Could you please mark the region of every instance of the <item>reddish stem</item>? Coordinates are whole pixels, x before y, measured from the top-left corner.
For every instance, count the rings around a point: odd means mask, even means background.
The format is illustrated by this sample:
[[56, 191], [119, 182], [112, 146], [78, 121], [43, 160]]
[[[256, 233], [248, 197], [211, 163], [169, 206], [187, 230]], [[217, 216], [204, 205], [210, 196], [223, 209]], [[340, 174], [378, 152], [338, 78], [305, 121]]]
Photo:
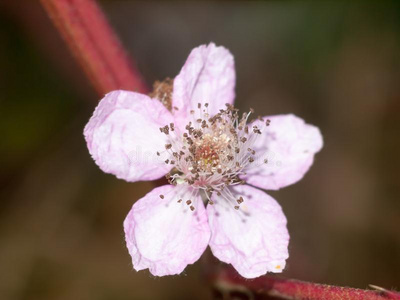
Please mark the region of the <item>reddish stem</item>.
[[133, 66], [132, 62], [128, 58], [118, 39], [109, 25], [102, 11], [94, 0], [41, 0], [42, 4], [53, 21], [73, 53], [85, 71], [98, 93], [101, 95], [113, 90], [120, 89], [132, 90], [146, 93], [148, 90], [137, 70]]
[[377, 290], [365, 290], [350, 288], [325, 285], [286, 279], [280, 278], [273, 276], [265, 276], [252, 280], [247, 280], [239, 276], [232, 269], [227, 269], [219, 272], [213, 281], [216, 288], [224, 297], [224, 299], [230, 299], [232, 293], [236, 295], [241, 294], [247, 297], [258, 299], [279, 299], [308, 300], [343, 300], [347, 299], [358, 300], [384, 300], [393, 299], [400, 300], [400, 293], [389, 291], [382, 288], [374, 287]]

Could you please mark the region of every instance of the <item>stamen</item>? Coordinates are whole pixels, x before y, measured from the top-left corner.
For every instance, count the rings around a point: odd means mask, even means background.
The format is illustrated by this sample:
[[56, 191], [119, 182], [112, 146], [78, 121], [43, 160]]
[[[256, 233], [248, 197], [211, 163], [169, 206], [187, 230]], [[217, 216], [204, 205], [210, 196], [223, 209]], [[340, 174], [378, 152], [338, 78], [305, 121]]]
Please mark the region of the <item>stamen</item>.
[[[166, 151], [157, 152], [157, 156], [166, 155], [163, 162], [174, 166], [173, 170], [166, 175], [169, 183], [180, 187], [191, 186], [190, 192], [182, 194], [177, 203], [185, 202], [191, 210], [195, 209], [196, 202], [189, 199], [198, 199], [198, 191], [206, 195], [205, 200], [211, 205], [215, 202], [210, 199], [213, 192], [231, 207], [239, 210], [239, 205], [243, 202], [243, 198], [236, 199], [226, 187], [245, 183], [239, 177], [245, 175], [246, 171], [255, 160], [256, 151], [253, 146], [257, 139], [263, 132], [264, 128], [260, 128], [256, 125], [252, 125], [250, 130], [247, 124], [250, 114], [255, 112], [252, 108], [249, 113], [245, 113], [240, 117], [237, 109], [227, 103], [225, 109], [220, 109], [218, 113], [210, 117], [208, 113], [209, 104], [198, 102], [196, 110], [190, 110], [191, 119], [185, 127], [184, 133], [177, 129], [173, 123], [160, 128], [161, 132], [165, 134], [167, 139], [165, 146]], [[267, 119], [263, 125], [267, 126], [271, 123]], [[265, 158], [264, 163], [268, 162]]]

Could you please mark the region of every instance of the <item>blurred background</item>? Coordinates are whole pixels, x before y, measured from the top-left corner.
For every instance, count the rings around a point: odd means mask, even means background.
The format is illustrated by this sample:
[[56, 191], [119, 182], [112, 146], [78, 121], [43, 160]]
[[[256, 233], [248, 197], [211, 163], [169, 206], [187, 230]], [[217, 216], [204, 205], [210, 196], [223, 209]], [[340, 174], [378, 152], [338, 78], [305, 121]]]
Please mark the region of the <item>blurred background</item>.
[[[283, 276], [308, 281], [363, 288], [371, 284], [389, 288], [400, 288], [400, 53], [400, 6], [397, 1], [353, 2], [162, 2], [100, 1], [101, 6], [149, 85], [156, 80], [177, 75], [192, 47], [213, 41], [230, 49], [236, 59], [237, 81], [237, 105], [242, 111], [253, 107], [259, 115], [293, 113], [321, 128], [325, 143], [309, 173], [299, 183], [272, 194], [284, 208], [291, 236], [289, 261]], [[134, 202], [153, 188], [151, 182], [127, 183], [100, 171], [89, 156], [82, 134], [83, 128], [93, 112], [99, 98], [37, 1], [1, 1], [0, 6], [0, 200], [0, 299], [211, 299], [211, 293], [203, 277], [202, 262], [189, 266], [181, 276], [154, 278], [146, 271], [134, 272], [125, 246], [122, 222]]]

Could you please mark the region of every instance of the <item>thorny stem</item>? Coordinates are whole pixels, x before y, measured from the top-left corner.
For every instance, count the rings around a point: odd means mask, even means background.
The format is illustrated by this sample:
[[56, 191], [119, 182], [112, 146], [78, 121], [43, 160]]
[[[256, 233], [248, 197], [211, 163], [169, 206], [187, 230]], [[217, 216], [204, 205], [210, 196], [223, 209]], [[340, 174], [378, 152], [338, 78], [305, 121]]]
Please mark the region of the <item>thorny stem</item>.
[[128, 58], [117, 37], [109, 25], [103, 13], [95, 0], [40, 0], [43, 6], [65, 40], [71, 50], [83, 68], [98, 93], [102, 95], [112, 90], [123, 89], [136, 91], [144, 93], [148, 91], [139, 73]]
[[219, 297], [223, 299], [281, 299], [304, 300], [373, 300], [400, 300], [400, 293], [395, 292], [371, 285], [374, 290], [365, 290], [350, 288], [325, 285], [281, 278], [271, 275], [264, 276], [251, 280], [247, 280], [236, 274], [236, 272], [229, 268], [217, 272], [216, 277], [211, 277], [211, 281]]
[[[127, 56], [118, 39], [109, 25], [104, 15], [95, 0], [40, 0], [43, 6], [88, 76], [98, 93], [102, 95], [110, 91], [118, 89], [132, 90], [144, 93], [149, 92], [139, 73]], [[377, 287], [371, 286], [376, 290], [364, 290], [331, 286], [279, 278], [274, 276], [265, 276], [252, 280], [247, 280], [239, 276], [231, 268], [226, 268], [209, 277], [215, 289], [223, 299], [274, 299], [313, 300], [321, 299], [330, 300], [344, 300], [348, 299], [359, 300], [386, 300], [391, 299], [400, 300], [400, 294]]]

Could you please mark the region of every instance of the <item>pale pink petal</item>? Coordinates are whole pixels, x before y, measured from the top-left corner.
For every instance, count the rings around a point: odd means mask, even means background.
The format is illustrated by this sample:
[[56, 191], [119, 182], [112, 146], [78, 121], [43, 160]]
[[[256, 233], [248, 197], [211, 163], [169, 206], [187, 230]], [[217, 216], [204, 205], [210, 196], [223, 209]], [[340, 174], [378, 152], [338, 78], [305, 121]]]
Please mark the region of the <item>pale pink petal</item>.
[[[271, 120], [270, 124], [267, 128], [258, 120], [249, 126], [251, 129], [254, 124], [261, 128], [264, 126], [265, 128], [253, 147], [256, 152], [256, 161], [249, 165], [249, 169], [246, 170], [247, 175], [242, 177], [248, 183], [263, 189], [275, 190], [292, 184], [300, 180], [308, 170], [313, 163], [314, 155], [322, 149], [323, 142], [321, 134], [318, 128], [312, 125], [307, 124], [300, 118], [294, 115], [280, 115], [262, 118], [264, 121]], [[268, 163], [263, 163], [266, 158]]]
[[[124, 222], [125, 237], [128, 249], [132, 259], [134, 269], [138, 271], [148, 268], [153, 275], [158, 276], [180, 274], [188, 264], [191, 264], [198, 260], [206, 248], [210, 238], [210, 230], [207, 221], [207, 215], [203, 204], [199, 196], [191, 198], [196, 210], [191, 211], [185, 202], [191, 191], [187, 186], [185, 189], [168, 185], [156, 188], [135, 203]], [[181, 198], [185, 199], [180, 203], [176, 202]], [[163, 195], [165, 199], [161, 199], [160, 195]], [[186, 197], [182, 194], [186, 192]]]
[[233, 265], [240, 275], [246, 278], [254, 278], [262, 275], [268, 272], [281, 272], [285, 266], [285, 262], [288, 257], [288, 249], [289, 235], [286, 226], [286, 219], [279, 204], [270, 196], [258, 189], [245, 185], [231, 188], [232, 193], [236, 198], [243, 197], [244, 201], [240, 206], [239, 210], [234, 210], [235, 203], [229, 203], [224, 199], [214, 194], [213, 200], [216, 204], [207, 206], [207, 211], [211, 233], [210, 247], [214, 255], [222, 261]]
[[196, 111], [195, 118], [199, 117], [197, 110], [198, 103], [202, 103], [202, 110], [205, 103], [209, 103], [208, 112], [211, 116], [219, 112], [220, 109], [224, 109], [226, 103], [233, 104], [235, 95], [235, 77], [234, 60], [232, 54], [224, 47], [218, 47], [212, 43], [208, 45], [203, 45], [193, 49], [181, 71], [178, 76], [174, 79], [173, 96], [173, 105], [177, 108], [174, 112], [178, 125], [183, 126], [188, 122], [190, 115], [192, 109]]
[[101, 100], [94, 113], [84, 130], [85, 137], [89, 151], [96, 163], [104, 172], [113, 174], [120, 178], [128, 181], [153, 180], [165, 175], [171, 169], [161, 161], [155, 152], [165, 150], [165, 135], [160, 132], [159, 128], [172, 122], [173, 118], [170, 112], [158, 101], [141, 94], [127, 91], [114, 91], [109, 93]]

